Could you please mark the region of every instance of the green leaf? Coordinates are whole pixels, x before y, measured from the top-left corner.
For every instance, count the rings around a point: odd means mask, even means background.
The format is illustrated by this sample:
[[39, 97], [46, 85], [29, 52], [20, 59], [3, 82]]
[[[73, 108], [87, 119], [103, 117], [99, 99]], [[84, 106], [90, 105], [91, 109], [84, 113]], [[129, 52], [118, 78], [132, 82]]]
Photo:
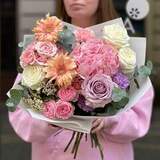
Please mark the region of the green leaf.
[[125, 97], [120, 100], [122, 101], [116, 102], [112, 102], [113, 108], [115, 108], [119, 110], [119, 109], [124, 108], [129, 101], [129, 97]]
[[5, 103], [8, 108], [9, 111], [15, 111], [16, 107], [20, 102], [20, 101], [24, 94], [24, 91], [21, 89], [22, 90], [18, 89], [11, 89], [10, 92], [10, 98], [5, 102], [7, 103]]
[[66, 26], [65, 25], [62, 32], [59, 32], [59, 42], [64, 48], [65, 49], [69, 52], [73, 51], [72, 50], [72, 46], [74, 45], [75, 41], [75, 35], [74, 35], [72, 30], [71, 30]]
[[112, 115], [116, 114], [118, 110], [114, 107], [112, 106], [113, 107], [109, 107], [107, 113], [108, 115]]
[[10, 92], [11, 98], [14, 100], [15, 104], [18, 104], [20, 101], [24, 93], [23, 90], [13, 89], [11, 89]]
[[31, 44], [34, 40], [34, 35], [24, 35], [24, 39], [22, 43], [23, 43], [23, 47], [22, 45], [24, 51], [30, 43]]
[[124, 97], [127, 97], [127, 95], [126, 91], [119, 88], [114, 88], [112, 94], [112, 98], [113, 102], [117, 102], [121, 101]]
[[146, 77], [150, 75], [151, 73], [151, 69], [146, 66], [143, 66], [139, 68], [138, 72], [139, 76]]
[[19, 65], [17, 68], [18, 73], [22, 73], [23, 72], [23, 68]]
[[153, 68], [153, 65], [151, 61], [148, 61], [146, 65], [142, 66], [138, 69], [138, 75], [143, 77], [147, 77], [150, 76]]
[[11, 89], [10, 92], [11, 97], [15, 98], [16, 97], [22, 97], [23, 95], [23, 90], [15, 89]]
[[20, 101], [23, 96], [23, 90], [13, 89], [11, 89], [10, 92], [10, 97], [6, 102], [6, 106], [9, 106], [7, 107], [12, 108], [16, 106], [20, 103]]
[[12, 112], [16, 110], [16, 106], [15, 101], [11, 98], [10, 98], [5, 102], [7, 103], [5, 103], [8, 108], [8, 110]]
[[129, 101], [129, 97], [125, 97], [119, 102], [118, 102], [121, 107], [122, 107], [126, 106]]
[[153, 69], [153, 63], [151, 61], [147, 61], [147, 67], [151, 69], [152, 71]]

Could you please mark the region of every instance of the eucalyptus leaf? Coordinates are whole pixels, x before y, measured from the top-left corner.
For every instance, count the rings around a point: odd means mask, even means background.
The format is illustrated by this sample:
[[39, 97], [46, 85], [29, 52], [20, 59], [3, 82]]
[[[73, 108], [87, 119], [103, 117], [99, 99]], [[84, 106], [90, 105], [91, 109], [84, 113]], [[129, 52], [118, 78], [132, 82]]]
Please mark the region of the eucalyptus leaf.
[[24, 90], [12, 89], [10, 90], [10, 94], [13, 99], [16, 98], [21, 98], [22, 97], [24, 92], [22, 91]]
[[112, 98], [113, 102], [117, 102], [121, 101], [124, 97], [127, 97], [127, 92], [126, 91], [119, 88], [114, 88], [112, 94]]
[[72, 50], [72, 48], [75, 42], [75, 34], [74, 36], [73, 31], [66, 26], [64, 26], [63, 31], [59, 32], [59, 40], [60, 46], [61, 44], [64, 48], [65, 49], [69, 52], [73, 51]]
[[119, 109], [117, 110], [124, 108], [129, 101], [129, 97], [125, 97], [121, 99], [122, 100], [118, 102], [114, 102], [112, 103], [113, 107], [114, 108]]
[[24, 35], [24, 39], [22, 43], [23, 43], [23, 50], [25, 50], [28, 45], [32, 43], [34, 39], [34, 35]]
[[113, 115], [117, 113], [119, 111], [114, 107], [109, 107], [107, 113], [109, 115]]
[[11, 98], [10, 98], [5, 102], [7, 103], [5, 103], [8, 108], [8, 110], [12, 112], [16, 110], [16, 105], [18, 105], [14, 103], [16, 102]]
[[146, 77], [150, 76], [153, 68], [153, 65], [151, 61], [147, 61], [146, 65], [141, 66], [138, 70], [137, 73], [138, 71], [138, 76], [145, 77]]
[[153, 63], [151, 61], [147, 61], [147, 67], [151, 69], [152, 71], [153, 67]]
[[24, 94], [24, 91], [22, 90], [15, 89], [11, 89], [10, 92], [10, 98], [14, 104], [14, 105], [18, 105], [20, 102], [20, 101]]
[[10, 112], [14, 112], [16, 110], [16, 106], [14, 107], [8, 107], [8, 111]]
[[150, 76], [151, 74], [151, 68], [150, 68], [147, 66], [141, 66], [138, 70], [138, 72], [139, 76], [146, 77]]

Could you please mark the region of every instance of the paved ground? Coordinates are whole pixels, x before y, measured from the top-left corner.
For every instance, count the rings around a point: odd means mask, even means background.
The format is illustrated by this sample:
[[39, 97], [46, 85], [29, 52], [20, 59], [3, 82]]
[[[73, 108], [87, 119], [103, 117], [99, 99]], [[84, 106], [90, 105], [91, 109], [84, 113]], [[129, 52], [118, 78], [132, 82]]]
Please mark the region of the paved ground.
[[[31, 151], [30, 145], [24, 142], [17, 137], [12, 129], [9, 124], [8, 121], [7, 115], [5, 111], [2, 111], [3, 114], [0, 115], [1, 121], [0, 121], [2, 125], [1, 126], [1, 145], [0, 150], [1, 148], [0, 159], [3, 160], [30, 160], [30, 149]], [[152, 121], [152, 124], [148, 135], [145, 137], [139, 140], [134, 143], [135, 149], [135, 160], [160, 160], [160, 109], [159, 111], [156, 107], [154, 110]]]

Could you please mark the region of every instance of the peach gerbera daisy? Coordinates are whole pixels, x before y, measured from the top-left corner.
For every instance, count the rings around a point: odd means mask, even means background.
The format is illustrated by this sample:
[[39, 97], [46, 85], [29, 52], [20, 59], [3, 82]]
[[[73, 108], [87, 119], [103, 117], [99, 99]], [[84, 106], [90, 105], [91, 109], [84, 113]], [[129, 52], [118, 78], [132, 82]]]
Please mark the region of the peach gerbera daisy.
[[45, 69], [46, 74], [46, 78], [51, 78], [51, 80], [53, 80], [55, 79], [58, 86], [61, 87], [66, 87], [70, 85], [71, 85], [73, 79], [76, 75], [77, 74], [76, 69], [77, 67], [75, 62], [73, 58], [66, 54], [61, 53], [59, 54], [58, 54], [47, 62], [47, 67]]
[[46, 17], [46, 19], [42, 19], [38, 21], [37, 20], [37, 25], [38, 26], [34, 27], [33, 31], [35, 34], [35, 36], [36, 40], [40, 41], [44, 41], [55, 42], [53, 43], [57, 42], [58, 38], [58, 32], [62, 31], [63, 27], [62, 21], [56, 17], [54, 16], [50, 17], [49, 14]]

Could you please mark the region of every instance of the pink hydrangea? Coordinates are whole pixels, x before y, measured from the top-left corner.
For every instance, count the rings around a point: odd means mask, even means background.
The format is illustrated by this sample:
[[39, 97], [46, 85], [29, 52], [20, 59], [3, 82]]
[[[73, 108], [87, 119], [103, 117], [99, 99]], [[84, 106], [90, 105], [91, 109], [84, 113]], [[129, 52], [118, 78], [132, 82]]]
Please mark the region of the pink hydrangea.
[[76, 90], [71, 86], [70, 86], [66, 88], [61, 88], [58, 92], [58, 97], [63, 101], [71, 101], [75, 98], [77, 93], [76, 94]]
[[110, 76], [114, 75], [118, 71], [119, 67], [119, 63], [118, 52], [116, 48], [110, 44], [98, 39], [93, 39], [86, 42], [87, 43], [82, 43], [82, 44], [75, 47], [72, 53], [73, 57], [76, 59], [78, 66], [78, 71], [81, 76], [85, 77], [100, 73], [103, 73]]
[[76, 41], [79, 43], [84, 42], [85, 42], [90, 39], [95, 38], [94, 32], [92, 30], [80, 28], [81, 29], [77, 29], [75, 32]]
[[43, 104], [43, 115], [47, 117], [47, 118], [54, 119], [56, 118], [56, 102], [53, 100], [46, 102]]
[[56, 112], [56, 118], [61, 119], [68, 119], [73, 115], [74, 111], [74, 107], [68, 102], [63, 101], [59, 100], [57, 103]]

